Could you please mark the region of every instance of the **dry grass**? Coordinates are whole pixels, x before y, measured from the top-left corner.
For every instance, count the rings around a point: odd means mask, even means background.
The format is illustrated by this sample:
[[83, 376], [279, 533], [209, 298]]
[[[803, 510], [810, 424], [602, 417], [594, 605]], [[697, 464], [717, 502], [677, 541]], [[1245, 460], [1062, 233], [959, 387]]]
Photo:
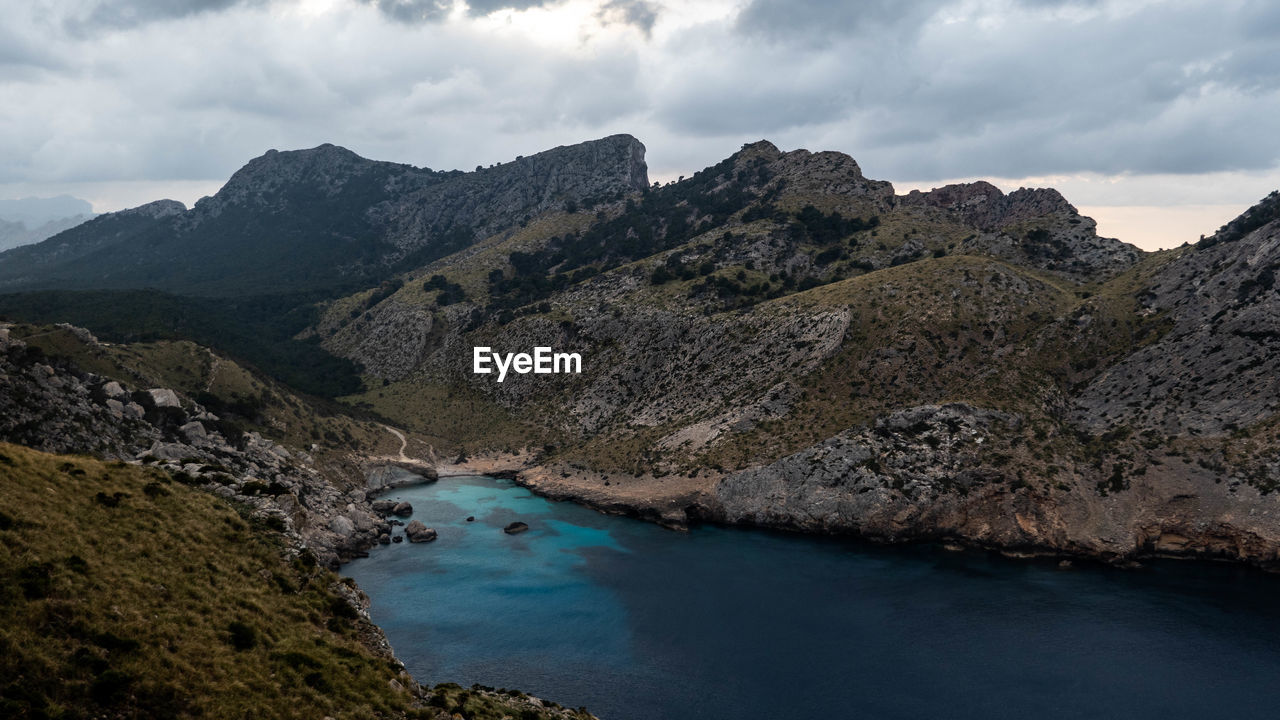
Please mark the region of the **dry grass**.
[[79, 717], [102, 714], [124, 717], [241, 717], [354, 718], [399, 717], [410, 708], [410, 695], [391, 689], [399, 670], [361, 645], [359, 621], [331, 589], [338, 577], [301, 559], [289, 559], [277, 534], [250, 521], [221, 499], [170, 481], [157, 471], [87, 459], [46, 455], [13, 445], [0, 445], [1, 538], [0, 657], [0, 715], [11, 717]]

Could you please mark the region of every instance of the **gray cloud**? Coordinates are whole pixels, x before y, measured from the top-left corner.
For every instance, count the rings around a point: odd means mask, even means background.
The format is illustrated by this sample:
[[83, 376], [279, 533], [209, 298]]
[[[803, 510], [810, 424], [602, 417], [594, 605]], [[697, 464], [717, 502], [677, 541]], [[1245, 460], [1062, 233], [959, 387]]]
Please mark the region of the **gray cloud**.
[[933, 0], [922, 3], [874, 2], [829, 4], [813, 0], [753, 0], [726, 35], [686, 49], [695, 55], [673, 74], [659, 97], [658, 117], [674, 130], [711, 137], [754, 132], [814, 144], [813, 137], [848, 151], [884, 174], [924, 179], [980, 174], [1011, 176], [1072, 172], [1197, 172], [1269, 168], [1280, 164], [1280, 150], [1267, 139], [1280, 127], [1280, 37], [1263, 29], [1280, 27], [1274, 2], [1151, 4], [1034, 0], [979, 3]]
[[85, 32], [102, 27], [116, 29], [133, 27], [155, 21], [183, 18], [209, 12], [223, 11], [238, 5], [259, 0], [97, 0], [83, 13], [73, 15], [68, 18], [68, 28], [76, 32]]
[[741, 32], [777, 38], [796, 38], [812, 40], [887, 29], [912, 30], [918, 27], [946, 4], [948, 0], [920, 0], [916, 2], [902, 2], [898, 0], [866, 0], [859, 2], [830, 2], [826, 0], [752, 0], [738, 16], [737, 25]]
[[[395, 21], [406, 23], [430, 22], [444, 20], [454, 5], [454, 0], [356, 0], [373, 6]], [[555, 0], [469, 0], [468, 5], [468, 13], [474, 16], [486, 15], [504, 9], [524, 10], [533, 7], [539, 7], [549, 4]]]
[[647, 0], [609, 0], [602, 5], [597, 13], [597, 18], [606, 24], [617, 23], [632, 25], [641, 30], [646, 36], [650, 35], [659, 15], [660, 9], [656, 4]]

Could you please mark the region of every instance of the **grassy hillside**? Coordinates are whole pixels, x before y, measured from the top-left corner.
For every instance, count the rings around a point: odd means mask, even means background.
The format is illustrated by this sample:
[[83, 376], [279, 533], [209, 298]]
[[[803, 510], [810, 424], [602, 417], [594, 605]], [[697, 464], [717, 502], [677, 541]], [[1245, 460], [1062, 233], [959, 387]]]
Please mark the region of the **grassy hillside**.
[[461, 711], [469, 718], [539, 718], [580, 716], [515, 694], [445, 685], [421, 701], [410, 692], [412, 684], [393, 658], [371, 649], [379, 635], [346, 599], [355, 595], [347, 581], [283, 547], [280, 535], [219, 498], [174, 482], [156, 470], [77, 457], [51, 455], [0, 443], [0, 716], [8, 718], [323, 718], [437, 718]]
[[174, 483], [156, 472], [125, 465], [42, 454], [16, 446], [0, 444], [0, 538], [0, 574], [6, 579], [0, 590], [0, 676], [6, 678], [0, 716], [36, 717], [134, 716], [139, 717], [394, 717], [410, 709], [411, 696], [390, 687], [400, 668], [362, 645], [359, 638], [369, 630], [335, 589], [339, 578], [302, 558], [289, 558], [277, 534], [252, 522], [218, 498]]

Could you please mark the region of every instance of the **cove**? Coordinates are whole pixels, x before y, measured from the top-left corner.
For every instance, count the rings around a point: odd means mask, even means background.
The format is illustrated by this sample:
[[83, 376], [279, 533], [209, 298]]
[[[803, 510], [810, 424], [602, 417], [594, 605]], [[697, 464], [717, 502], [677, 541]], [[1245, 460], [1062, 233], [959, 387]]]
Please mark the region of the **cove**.
[[[440, 533], [435, 543], [384, 546], [345, 568], [372, 598], [371, 613], [417, 680], [515, 688], [574, 707], [583, 705], [605, 720], [769, 718], [1275, 718], [1280, 707], [1280, 579], [1244, 567], [1164, 561], [1135, 572], [1088, 565], [1065, 571], [1050, 562], [1017, 561], [979, 552], [951, 553], [929, 546], [877, 547], [855, 542], [731, 528], [697, 527], [687, 534], [540, 498], [506, 480], [468, 476], [400, 490], [386, 497], [410, 501], [416, 518]], [[529, 523], [529, 532], [506, 536], [501, 528], [515, 519]]]

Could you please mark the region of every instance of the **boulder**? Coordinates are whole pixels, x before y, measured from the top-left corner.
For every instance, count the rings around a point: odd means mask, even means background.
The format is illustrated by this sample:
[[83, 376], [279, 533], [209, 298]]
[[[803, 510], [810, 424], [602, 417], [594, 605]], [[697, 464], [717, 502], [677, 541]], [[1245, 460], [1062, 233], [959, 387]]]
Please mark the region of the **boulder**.
[[504, 528], [504, 532], [508, 534], [518, 534], [529, 530], [529, 525], [520, 521], [516, 521], [511, 523], [510, 523]]
[[131, 418], [139, 420], [143, 419], [145, 416], [145, 409], [140, 405], [133, 402], [129, 402], [124, 407], [124, 411], [125, 415]]
[[405, 534], [412, 543], [430, 542], [437, 538], [437, 531], [431, 528], [428, 528], [419, 521], [415, 520], [409, 523], [405, 529]]
[[127, 394], [123, 387], [116, 381], [110, 381], [104, 385], [102, 389], [104, 394], [109, 398], [119, 399]]
[[387, 545], [391, 543], [391, 536], [385, 533], [378, 536], [378, 540], [379, 544], [383, 545]]
[[105, 404], [112, 416], [118, 418], [123, 417], [124, 411], [124, 405], [119, 401], [115, 399], [107, 399]]
[[162, 388], [155, 388], [148, 390], [156, 407], [182, 407], [177, 395], [172, 389]]
[[193, 421], [179, 427], [179, 432], [190, 442], [195, 443], [207, 440], [208, 436], [204, 427], [199, 421]]
[[466, 518], [466, 522], [473, 522], [475, 521], [475, 517], [473, 516], [469, 516]]
[[400, 535], [396, 535], [392, 537], [392, 542], [395, 543], [400, 543], [403, 541], [403, 537]]
[[171, 461], [178, 461], [196, 454], [194, 450], [191, 446], [179, 443], [164, 443], [156, 441], [148, 452], [152, 456], [160, 460]]
[[385, 514], [393, 512], [397, 504], [395, 501], [387, 500], [377, 500], [372, 503], [371, 507], [374, 512]]
[[413, 513], [413, 509], [410, 503], [406, 502], [400, 502], [393, 507], [392, 513], [398, 516], [407, 517]]
[[332, 518], [329, 523], [329, 529], [333, 532], [344, 537], [349, 536], [354, 532], [355, 528], [354, 523], [347, 517], [343, 515], [337, 515]]

